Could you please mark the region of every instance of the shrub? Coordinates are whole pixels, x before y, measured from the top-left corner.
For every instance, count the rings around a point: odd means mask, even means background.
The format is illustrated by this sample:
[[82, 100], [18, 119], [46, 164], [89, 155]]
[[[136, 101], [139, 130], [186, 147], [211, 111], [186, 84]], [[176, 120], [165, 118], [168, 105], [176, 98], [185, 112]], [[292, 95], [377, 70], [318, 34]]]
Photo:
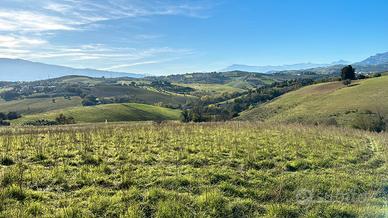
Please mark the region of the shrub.
[[349, 86], [351, 84], [351, 80], [350, 79], [346, 79], [345, 81], [344, 79], [342, 83], [347, 86]]
[[10, 122], [2, 120], [0, 120], [0, 126], [10, 126]]
[[191, 121], [191, 116], [189, 111], [187, 110], [183, 110], [181, 113], [180, 120], [181, 118], [181, 122], [187, 123]]
[[358, 74], [357, 77], [358, 80], [361, 80], [369, 78], [363, 74]]
[[60, 125], [73, 124], [75, 124], [75, 119], [72, 117], [71, 116], [67, 117], [65, 115], [61, 114], [59, 116], [55, 118], [56, 122]]
[[9, 112], [7, 115], [7, 120], [14, 120], [20, 118], [21, 116], [19, 113], [15, 112]]
[[1, 165], [8, 166], [13, 165], [15, 163], [12, 158], [7, 156], [3, 156], [0, 160]]
[[59, 124], [55, 121], [42, 119], [41, 120], [37, 120], [29, 121], [26, 122], [22, 125], [33, 126], [48, 126], [57, 125]]
[[380, 114], [378, 113], [373, 113], [369, 111], [367, 111], [363, 113], [357, 113], [354, 119], [353, 120], [352, 126], [355, 128], [365, 130], [376, 132], [382, 132], [386, 130], [386, 126], [387, 126], [385, 118]]
[[85, 106], [91, 106], [98, 105], [100, 103], [98, 99], [96, 99], [98, 98], [92, 95], [87, 95], [89, 96], [85, 96], [82, 101], [82, 105]]
[[374, 76], [372, 77], [381, 77], [383, 75], [380, 73], [376, 73], [372, 75]]

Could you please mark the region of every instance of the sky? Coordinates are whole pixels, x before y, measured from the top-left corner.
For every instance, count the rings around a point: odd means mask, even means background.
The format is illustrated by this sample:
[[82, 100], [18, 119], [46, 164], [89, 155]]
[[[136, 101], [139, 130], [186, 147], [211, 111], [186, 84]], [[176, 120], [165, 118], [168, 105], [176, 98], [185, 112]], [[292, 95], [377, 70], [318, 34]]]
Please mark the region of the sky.
[[90, 68], [120, 72], [139, 73], [151, 75], [162, 75], [193, 72], [214, 71], [220, 70], [232, 64], [258, 65], [279, 65], [311, 62], [316, 63], [329, 63], [343, 59], [352, 62], [360, 61], [374, 54], [388, 51], [388, 2], [384, 0], [4, 0], [3, 0], [0, 0], [0, 58], [17, 58], [46, 63], [81, 68]]

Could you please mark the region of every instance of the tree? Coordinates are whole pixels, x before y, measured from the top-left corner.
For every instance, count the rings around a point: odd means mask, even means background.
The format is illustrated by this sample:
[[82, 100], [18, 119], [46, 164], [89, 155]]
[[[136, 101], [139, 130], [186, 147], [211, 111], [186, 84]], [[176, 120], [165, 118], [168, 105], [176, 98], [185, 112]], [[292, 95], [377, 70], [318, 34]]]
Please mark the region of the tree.
[[58, 124], [62, 125], [71, 124], [75, 124], [75, 121], [73, 117], [67, 117], [63, 114], [61, 114], [57, 117], [55, 118], [57, 119], [55, 119]]
[[82, 105], [85, 106], [93, 106], [99, 104], [99, 102], [97, 98], [98, 97], [96, 97], [92, 95], [87, 95], [89, 96], [85, 96], [82, 102]]
[[183, 110], [181, 114], [181, 122], [187, 123], [191, 121], [191, 115], [189, 111], [190, 110]]
[[349, 86], [351, 84], [351, 80], [349, 79], [345, 79], [347, 80], [343, 80], [342, 83], [347, 86]]
[[7, 115], [7, 119], [9, 120], [13, 120], [17, 119], [21, 117], [20, 114], [19, 114], [16, 112], [9, 112]]
[[344, 80], [355, 80], [356, 78], [355, 69], [350, 65], [349, 65], [345, 67], [341, 70], [341, 79]]
[[2, 92], [0, 95], [0, 97], [4, 99], [6, 101], [10, 101], [18, 99], [21, 95], [17, 92], [12, 90], [10, 91]]
[[0, 126], [10, 126], [10, 123], [8, 121], [0, 120]]
[[7, 115], [4, 113], [0, 113], [0, 122], [2, 120], [6, 120], [7, 119]]

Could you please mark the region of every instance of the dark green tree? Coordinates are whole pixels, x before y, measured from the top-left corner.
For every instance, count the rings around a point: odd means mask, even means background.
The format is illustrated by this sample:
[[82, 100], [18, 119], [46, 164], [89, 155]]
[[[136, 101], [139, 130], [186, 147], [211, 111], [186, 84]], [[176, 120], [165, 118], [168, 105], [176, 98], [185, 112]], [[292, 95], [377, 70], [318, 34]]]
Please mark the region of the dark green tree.
[[6, 120], [7, 119], [7, 115], [4, 113], [0, 113], [0, 120]]
[[75, 121], [73, 117], [66, 117], [65, 115], [61, 114], [57, 117], [56, 118], [56, 122], [61, 125], [71, 124], [75, 124]]
[[89, 96], [85, 96], [83, 99], [82, 104], [84, 106], [93, 106], [99, 104], [99, 102], [96, 96], [91, 95], [87, 95]]
[[7, 119], [10, 120], [14, 120], [20, 118], [21, 116], [19, 113], [15, 112], [9, 112], [7, 115]]
[[341, 70], [341, 79], [344, 80], [355, 80], [356, 78], [355, 69], [350, 65], [349, 65], [345, 67]]
[[191, 121], [192, 119], [191, 120], [191, 115], [189, 110], [183, 110], [180, 117], [181, 118], [181, 122], [187, 123]]

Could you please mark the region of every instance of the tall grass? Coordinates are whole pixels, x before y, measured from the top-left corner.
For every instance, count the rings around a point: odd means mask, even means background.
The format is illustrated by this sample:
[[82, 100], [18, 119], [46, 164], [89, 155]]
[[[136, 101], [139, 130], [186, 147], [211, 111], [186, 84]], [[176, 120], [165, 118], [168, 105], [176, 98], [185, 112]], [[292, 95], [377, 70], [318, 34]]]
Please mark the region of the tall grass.
[[388, 135], [336, 128], [310, 127], [298, 125], [283, 125], [243, 122], [192, 124], [182, 124], [170, 122], [161, 124], [139, 123], [106, 124], [27, 128], [0, 128], [1, 158], [0, 170], [0, 217], [175, 217], [253, 217], [257, 216], [276, 217], [385, 217], [387, 213], [388, 179]]

